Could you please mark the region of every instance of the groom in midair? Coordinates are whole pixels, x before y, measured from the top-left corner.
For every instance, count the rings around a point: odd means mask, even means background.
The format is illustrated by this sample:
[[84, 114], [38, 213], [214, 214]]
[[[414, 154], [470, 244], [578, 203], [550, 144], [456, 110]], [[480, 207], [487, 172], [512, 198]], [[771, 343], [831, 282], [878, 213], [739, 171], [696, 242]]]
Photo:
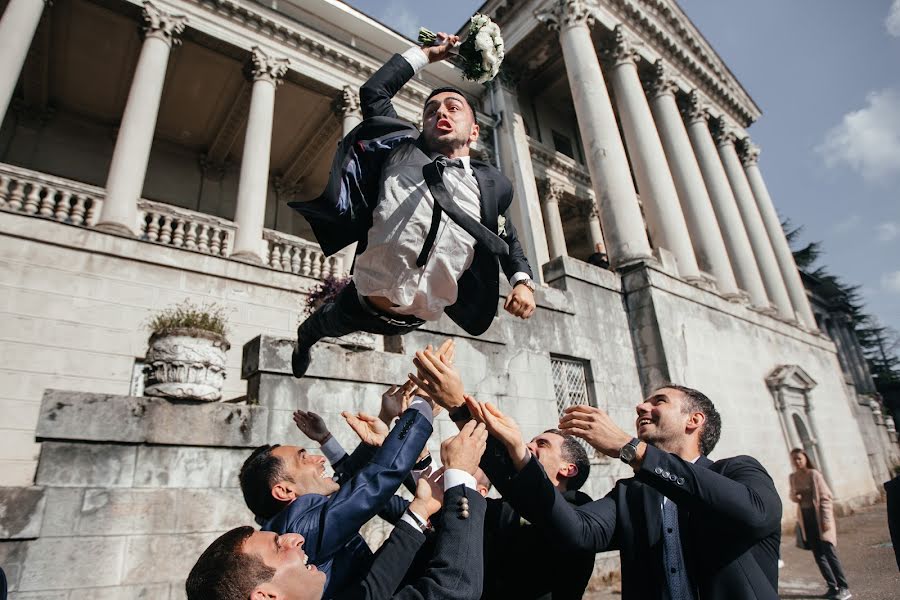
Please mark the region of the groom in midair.
[[[308, 218], [323, 249], [328, 255], [357, 240], [359, 244], [351, 282], [330, 302], [317, 309], [298, 329], [298, 342], [292, 358], [293, 375], [303, 377], [310, 363], [311, 347], [324, 336], [338, 337], [356, 331], [400, 336], [445, 313], [472, 336], [486, 332], [497, 312], [498, 261], [513, 288], [503, 307], [517, 318], [528, 319], [535, 310], [533, 275], [507, 212], [512, 200], [512, 183], [491, 165], [470, 159], [470, 145], [478, 140], [479, 128], [474, 109], [460, 89], [449, 87], [435, 89], [425, 101], [421, 136], [413, 126], [399, 120], [390, 100], [410, 78], [430, 63], [445, 59], [460, 38], [441, 33], [442, 45], [413, 48], [394, 56], [359, 89], [364, 121], [343, 140], [333, 164], [329, 185], [319, 199], [310, 203], [290, 203]], [[323, 204], [327, 211], [344, 204], [342, 215], [320, 219]]]

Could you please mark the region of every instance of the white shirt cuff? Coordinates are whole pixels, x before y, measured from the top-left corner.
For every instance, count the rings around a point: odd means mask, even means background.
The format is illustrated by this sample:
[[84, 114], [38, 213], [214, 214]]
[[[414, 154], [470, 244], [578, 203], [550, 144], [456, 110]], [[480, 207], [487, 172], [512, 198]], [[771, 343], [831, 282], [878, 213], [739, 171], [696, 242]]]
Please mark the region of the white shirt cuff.
[[434, 415], [433, 414], [432, 408], [429, 402], [420, 397], [416, 396], [410, 403], [408, 410], [415, 409], [422, 413], [426, 418], [430, 424], [433, 424]]
[[400, 520], [407, 523], [413, 527], [417, 531], [422, 531], [419, 525], [408, 512], [404, 512]]
[[515, 272], [509, 281], [511, 286], [515, 286], [519, 282], [525, 280], [532, 279], [527, 273], [523, 272]]
[[331, 465], [333, 465], [348, 454], [345, 450], [334, 436], [331, 436], [325, 443], [321, 445], [321, 450], [324, 455]]
[[476, 479], [472, 475], [465, 471], [451, 468], [446, 470], [443, 475], [444, 489], [446, 491], [461, 484], [472, 490], [476, 490]]
[[419, 46], [414, 46], [403, 52], [401, 56], [410, 64], [416, 74], [417, 73], [426, 67], [429, 63], [428, 58]]

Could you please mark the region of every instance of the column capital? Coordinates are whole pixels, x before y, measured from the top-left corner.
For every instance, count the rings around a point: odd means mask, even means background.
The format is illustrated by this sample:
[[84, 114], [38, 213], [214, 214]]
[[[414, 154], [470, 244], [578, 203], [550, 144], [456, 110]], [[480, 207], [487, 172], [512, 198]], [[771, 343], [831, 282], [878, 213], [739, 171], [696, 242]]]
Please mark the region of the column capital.
[[697, 90], [692, 90], [688, 96], [686, 104], [682, 107], [682, 111], [689, 124], [692, 124], [699, 121], [707, 122], [710, 115], [708, 105]]
[[619, 66], [623, 64], [636, 64], [640, 57], [636, 47], [636, 42], [633, 37], [629, 34], [621, 24], [615, 26], [611, 42], [604, 53], [606, 59], [614, 66]]
[[334, 101], [332, 107], [335, 114], [339, 117], [343, 118], [350, 114], [359, 110], [360, 106], [360, 102], [357, 94], [350, 85], [345, 85]]
[[591, 197], [581, 197], [574, 197], [570, 203], [576, 215], [580, 218], [586, 219], [599, 218], [599, 212], [595, 203]]
[[558, 202], [563, 198], [564, 190], [562, 184], [552, 179], [548, 178], [540, 181], [539, 187], [541, 203], [552, 202], [560, 203]]
[[535, 18], [553, 31], [558, 31], [577, 26], [584, 26], [591, 27], [595, 19], [593, 12], [585, 0], [556, 0], [555, 5], [548, 9], [535, 12]]
[[145, 1], [143, 5], [142, 16], [143, 21], [142, 30], [146, 38], [158, 38], [170, 45], [177, 45], [181, 43], [179, 37], [184, 30], [187, 24], [187, 17], [183, 15], [176, 15], [164, 12], [158, 8], [150, 1]]
[[257, 46], [254, 46], [251, 51], [250, 61], [248, 65], [248, 73], [250, 78], [254, 81], [268, 81], [277, 87], [283, 82], [283, 78], [288, 69], [289, 61], [287, 58], [273, 56], [267, 53]]
[[733, 128], [727, 124], [723, 117], [720, 116], [713, 119], [711, 128], [715, 142], [717, 146], [735, 145], [737, 138], [737, 136]]
[[674, 95], [678, 88], [672, 76], [671, 68], [666, 65], [662, 59], [658, 59], [653, 65], [652, 74], [645, 82], [645, 88], [648, 94], [651, 99], [666, 95]]
[[754, 144], [749, 137], [745, 137], [739, 147], [739, 155], [743, 166], [746, 167], [757, 165], [759, 157], [761, 151], [759, 147]]

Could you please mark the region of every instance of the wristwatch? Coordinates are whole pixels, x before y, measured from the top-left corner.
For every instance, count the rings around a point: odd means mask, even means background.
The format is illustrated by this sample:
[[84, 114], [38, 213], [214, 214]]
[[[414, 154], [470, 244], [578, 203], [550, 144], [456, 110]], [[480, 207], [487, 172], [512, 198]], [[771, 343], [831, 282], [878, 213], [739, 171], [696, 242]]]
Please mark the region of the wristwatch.
[[536, 284], [531, 278], [528, 278], [517, 281], [515, 285], [523, 284], [527, 287], [533, 292], [536, 290]]
[[471, 413], [467, 404], [463, 404], [448, 411], [448, 415], [454, 423], [466, 422], [472, 419]]
[[630, 465], [635, 458], [637, 453], [637, 447], [640, 441], [637, 437], [631, 439], [628, 443], [621, 448], [619, 452], [619, 458], [626, 464]]

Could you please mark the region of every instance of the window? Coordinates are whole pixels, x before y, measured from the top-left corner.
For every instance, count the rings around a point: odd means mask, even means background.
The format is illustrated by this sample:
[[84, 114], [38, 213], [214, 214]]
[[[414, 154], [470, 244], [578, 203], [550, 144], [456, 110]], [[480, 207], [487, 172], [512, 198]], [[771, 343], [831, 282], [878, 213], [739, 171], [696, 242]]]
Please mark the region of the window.
[[553, 144], [556, 151], [573, 159], [575, 158], [572, 142], [568, 137], [556, 131], [552, 131]]
[[[562, 417], [564, 411], [567, 407], [577, 405], [585, 405], [596, 406], [596, 403], [592, 400], [587, 383], [589, 379], [586, 361], [551, 356], [551, 368], [558, 415]], [[592, 463], [602, 462], [603, 456], [584, 441], [579, 440], [585, 449]]]

